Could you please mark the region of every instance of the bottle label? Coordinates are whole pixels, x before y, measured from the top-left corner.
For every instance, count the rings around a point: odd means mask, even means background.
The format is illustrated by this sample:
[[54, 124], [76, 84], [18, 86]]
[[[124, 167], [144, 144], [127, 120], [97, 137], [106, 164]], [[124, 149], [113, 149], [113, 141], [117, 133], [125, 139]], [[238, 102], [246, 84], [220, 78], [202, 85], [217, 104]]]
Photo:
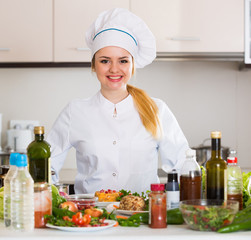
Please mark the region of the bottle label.
[[179, 208], [179, 206], [180, 192], [178, 191], [167, 191], [167, 209], [178, 208]]

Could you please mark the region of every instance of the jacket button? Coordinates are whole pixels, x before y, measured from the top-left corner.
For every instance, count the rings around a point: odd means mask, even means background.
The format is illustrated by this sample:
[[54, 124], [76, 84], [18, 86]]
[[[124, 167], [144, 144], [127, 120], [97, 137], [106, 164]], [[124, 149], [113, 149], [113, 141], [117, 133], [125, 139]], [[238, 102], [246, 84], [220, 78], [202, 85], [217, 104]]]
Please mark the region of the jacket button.
[[116, 145], [117, 142], [115, 141], [113, 141], [113, 145]]
[[114, 173], [111, 175], [115, 177], [115, 176], [118, 174]]

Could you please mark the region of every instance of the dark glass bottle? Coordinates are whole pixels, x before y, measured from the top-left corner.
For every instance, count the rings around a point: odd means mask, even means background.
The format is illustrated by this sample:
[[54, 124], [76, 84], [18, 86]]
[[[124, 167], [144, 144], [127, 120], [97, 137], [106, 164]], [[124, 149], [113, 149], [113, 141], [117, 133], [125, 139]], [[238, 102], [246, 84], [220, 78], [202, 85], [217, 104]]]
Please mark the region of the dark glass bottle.
[[51, 154], [50, 150], [50, 146], [44, 139], [44, 127], [42, 126], [37, 126], [39, 127], [34, 127], [34, 131], [35, 137], [34, 141], [30, 143], [27, 149], [27, 153], [29, 166], [29, 171], [35, 183], [38, 182], [44, 182], [51, 183], [51, 179], [50, 158]]
[[221, 157], [221, 132], [217, 131], [213, 132], [211, 132], [211, 157], [206, 163], [206, 193], [207, 199], [211, 199], [226, 200], [227, 198], [227, 182], [226, 175], [227, 167], [226, 163]]

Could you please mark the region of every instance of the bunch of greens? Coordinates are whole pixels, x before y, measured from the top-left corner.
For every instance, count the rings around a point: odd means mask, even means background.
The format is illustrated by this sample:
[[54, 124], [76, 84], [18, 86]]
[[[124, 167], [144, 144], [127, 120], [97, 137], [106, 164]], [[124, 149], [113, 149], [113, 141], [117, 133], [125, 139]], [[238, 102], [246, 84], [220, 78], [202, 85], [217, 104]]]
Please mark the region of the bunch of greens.
[[245, 208], [250, 205], [251, 205], [251, 187], [250, 185], [250, 189], [248, 189], [249, 182], [250, 184], [251, 185], [251, 172], [246, 173], [244, 172], [242, 173], [243, 177], [243, 207]]
[[52, 206], [55, 207], [59, 207], [60, 204], [66, 201], [66, 199], [62, 196], [60, 196], [59, 192], [56, 186], [52, 184], [51, 186], [52, 192]]
[[204, 192], [206, 187], [206, 171], [204, 167], [202, 166], [200, 166], [201, 170], [202, 182], [202, 192]]
[[4, 187], [3, 187], [1, 188], [0, 189], [0, 219], [3, 219], [4, 217], [4, 206], [3, 208], [4, 202], [3, 204], [4, 198]]

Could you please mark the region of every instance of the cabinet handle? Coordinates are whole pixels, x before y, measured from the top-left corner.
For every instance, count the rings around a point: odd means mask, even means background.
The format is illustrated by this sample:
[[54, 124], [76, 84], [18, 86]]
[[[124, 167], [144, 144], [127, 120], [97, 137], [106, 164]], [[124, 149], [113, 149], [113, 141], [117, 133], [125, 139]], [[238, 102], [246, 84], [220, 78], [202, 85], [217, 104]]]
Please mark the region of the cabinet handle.
[[75, 49], [78, 51], [89, 51], [91, 49], [87, 48], [82, 48], [80, 47]]
[[170, 40], [175, 41], [200, 41], [200, 38], [198, 37], [171, 37]]
[[0, 51], [10, 51], [10, 48], [0, 48]]

